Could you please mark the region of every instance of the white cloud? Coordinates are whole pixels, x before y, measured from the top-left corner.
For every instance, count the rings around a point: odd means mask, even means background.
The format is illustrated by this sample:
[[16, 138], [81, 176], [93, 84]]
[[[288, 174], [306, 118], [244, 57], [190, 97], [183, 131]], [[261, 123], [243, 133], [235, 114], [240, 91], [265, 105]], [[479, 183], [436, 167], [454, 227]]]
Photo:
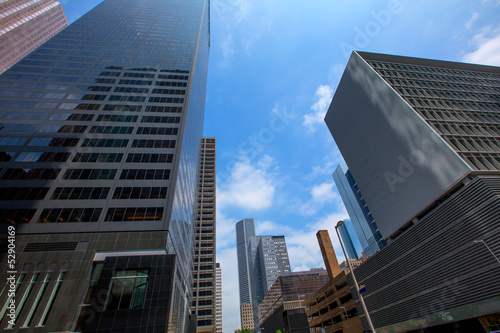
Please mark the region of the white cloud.
[[234, 55], [235, 53], [235, 51], [233, 45], [233, 38], [232, 34], [228, 34], [225, 39], [221, 42], [221, 47], [224, 58], [226, 58]]
[[471, 29], [475, 21], [479, 18], [480, 14], [478, 12], [474, 12], [471, 17], [466, 23], [465, 25], [467, 29]]
[[497, 28], [496, 30], [492, 31], [491, 28], [486, 28], [480, 33], [475, 35], [473, 39], [475, 46], [475, 51], [468, 53], [464, 56], [462, 60], [466, 62], [499, 66], [500, 64], [500, 29]]
[[304, 115], [304, 119], [303, 124], [311, 131], [315, 131], [315, 125], [322, 123], [325, 115], [330, 103], [333, 96], [333, 90], [330, 86], [326, 85], [320, 85], [317, 89], [315, 94], [317, 101], [310, 107], [314, 112]]
[[275, 192], [275, 187], [272, 175], [269, 170], [273, 162], [271, 157], [264, 155], [258, 163], [252, 164], [247, 158], [242, 158], [234, 165], [229, 176], [228, 180], [223, 183], [218, 185], [217, 192], [217, 205], [221, 208], [228, 206], [235, 206], [247, 210], [259, 210], [271, 207]]
[[301, 206], [299, 212], [303, 215], [312, 215], [316, 213], [318, 209], [322, 207], [325, 203], [332, 202], [336, 200], [340, 203], [337, 193], [333, 189], [334, 185], [333, 180], [315, 186], [310, 190], [311, 195], [311, 199], [307, 202]]

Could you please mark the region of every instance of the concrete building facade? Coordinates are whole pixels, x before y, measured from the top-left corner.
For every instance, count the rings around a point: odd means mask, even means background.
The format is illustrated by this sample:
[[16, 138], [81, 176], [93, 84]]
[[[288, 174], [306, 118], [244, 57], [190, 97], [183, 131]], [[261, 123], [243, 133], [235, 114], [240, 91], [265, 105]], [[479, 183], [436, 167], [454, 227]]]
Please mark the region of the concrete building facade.
[[0, 7], [0, 74], [4, 72], [9, 68], [66, 27], [69, 25], [61, 5], [58, 1], [48, 0], [8, 0], [1, 2]]
[[195, 234], [194, 255], [193, 286], [193, 299], [192, 301], [193, 313], [197, 315], [197, 332], [208, 332], [215, 333], [216, 329], [217, 301], [216, 237], [216, 150], [216, 138], [202, 138], [202, 140], [199, 163], [199, 187]]
[[[26, 300], [18, 304], [15, 324], [8, 323], [4, 311], [0, 317], [0, 330], [11, 332], [46, 332], [83, 331], [135, 332], [145, 330], [167, 332], [186, 332], [190, 325], [194, 228], [196, 224], [198, 162], [203, 126], [209, 45], [209, 3], [204, 0], [105, 0], [0, 76], [2, 95], [0, 99], [2, 126], [0, 130], [0, 235], [6, 235], [7, 228], [13, 226], [16, 231], [16, 300]], [[7, 257], [2, 256], [0, 278], [6, 281]], [[0, 310], [11, 300], [4, 292], [0, 297]]]

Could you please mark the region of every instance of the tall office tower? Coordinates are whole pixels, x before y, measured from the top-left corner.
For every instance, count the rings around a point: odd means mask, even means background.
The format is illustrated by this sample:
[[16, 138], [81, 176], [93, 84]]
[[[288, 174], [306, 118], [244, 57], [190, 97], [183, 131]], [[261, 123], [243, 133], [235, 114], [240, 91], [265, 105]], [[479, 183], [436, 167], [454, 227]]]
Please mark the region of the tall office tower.
[[[8, 225], [16, 227], [16, 298], [17, 308], [15, 326], [8, 322], [2, 309], [0, 330], [14, 326], [13, 333], [25, 329], [47, 332], [73, 331], [92, 332], [104, 330], [112, 332], [152, 331], [185, 332], [190, 321], [191, 309], [192, 256], [197, 198], [197, 164], [202, 136], [209, 47], [209, 6], [207, 0], [106, 0], [0, 76], [1, 96], [0, 163], [0, 226], [4, 232]], [[8, 293], [0, 295], [0, 310], [10, 301]], [[5, 282], [7, 269], [5, 257], [2, 262], [0, 277]]]
[[251, 275], [253, 271], [251, 261], [251, 253], [249, 241], [250, 237], [255, 236], [255, 228], [253, 219], [244, 219], [236, 223], [237, 257], [238, 255], [238, 266], [239, 288], [240, 304], [251, 304], [252, 287], [250, 274]]
[[[348, 213], [357, 236], [361, 244], [362, 250], [368, 258], [386, 245], [386, 241], [382, 237], [375, 221], [350, 171], [345, 163], [340, 163], [336, 169], [333, 175], [334, 180]], [[354, 258], [358, 258], [362, 255], [360, 253]]]
[[352, 224], [350, 219], [343, 219], [344, 223], [340, 226], [338, 228], [341, 237], [344, 244], [345, 249], [349, 258], [354, 259], [359, 259], [362, 255], [361, 245], [359, 239], [356, 234], [354, 227]]
[[240, 291], [240, 302], [242, 317], [242, 328], [248, 328], [243, 323], [243, 312], [248, 312], [248, 304], [252, 305], [254, 317], [254, 328], [258, 330], [258, 306], [278, 276], [291, 270], [284, 236], [255, 236], [254, 219], [245, 219], [236, 223], [238, 262], [239, 281]]
[[222, 319], [223, 321], [222, 312], [222, 274], [221, 270], [220, 263], [216, 263], [216, 331], [217, 333], [221, 333], [222, 331], [223, 326]]
[[216, 255], [215, 251], [216, 247], [215, 237], [216, 233], [216, 223], [215, 218], [216, 210], [215, 193], [216, 183], [215, 179], [216, 169], [216, 138], [202, 138], [202, 144], [199, 163], [199, 182], [198, 205], [195, 233], [195, 245], [193, 279], [193, 313], [197, 314], [197, 332], [216, 332], [216, 286], [217, 282], [216, 277]]
[[68, 22], [62, 8], [59, 2], [51, 0], [5, 0], [0, 3], [0, 74], [5, 71], [63, 29], [68, 26]]
[[359, 52], [353, 52], [325, 119], [376, 221], [383, 237], [392, 241], [355, 270], [358, 283], [366, 285], [366, 291], [363, 295], [377, 333], [391, 330], [408, 331], [432, 326], [445, 332], [451, 326], [455, 332], [481, 332], [494, 321], [500, 312], [500, 266], [495, 254], [500, 250], [500, 110], [499, 102], [500, 68], [496, 67]]

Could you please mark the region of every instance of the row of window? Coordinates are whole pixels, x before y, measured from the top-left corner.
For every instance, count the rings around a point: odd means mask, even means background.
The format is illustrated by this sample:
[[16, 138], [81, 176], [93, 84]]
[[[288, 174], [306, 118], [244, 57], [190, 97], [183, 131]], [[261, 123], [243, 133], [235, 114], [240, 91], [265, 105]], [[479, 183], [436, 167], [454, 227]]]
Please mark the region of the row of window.
[[131, 163], [172, 163], [173, 158], [173, 154], [160, 154], [138, 153], [132, 153], [127, 156], [127, 158], [126, 162]]
[[176, 141], [174, 140], [134, 140], [132, 144], [133, 149], [134, 148], [175, 148], [175, 145]]
[[56, 179], [61, 169], [30, 169], [27, 171], [24, 169], [16, 168], [18, 169], [7, 169], [5, 173], [2, 175], [1, 179], [6, 180], [43, 180]]
[[117, 169], [69, 169], [63, 174], [62, 179], [67, 180], [67, 179], [72, 180], [94, 180], [98, 179], [103, 180], [111, 180], [115, 178], [116, 173]]
[[168, 180], [170, 176], [170, 169], [123, 169], [119, 179], [138, 180], [151, 179], [160, 180]]
[[110, 222], [133, 221], [161, 221], [163, 213], [163, 207], [138, 207], [140, 208], [132, 207], [126, 208], [109, 208], [105, 218], [105, 222]]
[[0, 191], [0, 200], [42, 200], [50, 189], [47, 187], [32, 187], [12, 188], [8, 187], [6, 188], [2, 188], [2, 191]]
[[77, 153], [74, 157], [72, 161], [73, 162], [82, 162], [87, 163], [85, 162], [94, 163], [98, 162], [101, 163], [117, 163], [121, 162], [123, 155], [122, 153]]
[[110, 187], [57, 187], [51, 196], [51, 200], [83, 200], [92, 199], [96, 200], [101, 199], [106, 199], [109, 192]]
[[139, 127], [137, 130], [136, 134], [153, 135], [177, 135], [178, 133], [178, 128], [162, 127]]
[[113, 196], [113, 199], [166, 199], [168, 187], [117, 187]]
[[37, 223], [54, 223], [77, 222], [97, 222], [103, 208], [66, 208], [64, 209], [54, 208], [52, 209], [44, 209], [38, 218]]

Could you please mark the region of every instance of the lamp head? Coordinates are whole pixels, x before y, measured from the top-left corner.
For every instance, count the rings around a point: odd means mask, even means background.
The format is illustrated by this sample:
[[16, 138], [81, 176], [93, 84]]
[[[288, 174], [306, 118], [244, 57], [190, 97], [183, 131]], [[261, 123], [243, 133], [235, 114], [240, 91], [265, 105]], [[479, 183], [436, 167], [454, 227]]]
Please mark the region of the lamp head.
[[345, 221], [342, 220], [338, 221], [337, 226], [336, 224], [335, 228], [342, 226], [340, 225], [343, 225], [344, 222]]

